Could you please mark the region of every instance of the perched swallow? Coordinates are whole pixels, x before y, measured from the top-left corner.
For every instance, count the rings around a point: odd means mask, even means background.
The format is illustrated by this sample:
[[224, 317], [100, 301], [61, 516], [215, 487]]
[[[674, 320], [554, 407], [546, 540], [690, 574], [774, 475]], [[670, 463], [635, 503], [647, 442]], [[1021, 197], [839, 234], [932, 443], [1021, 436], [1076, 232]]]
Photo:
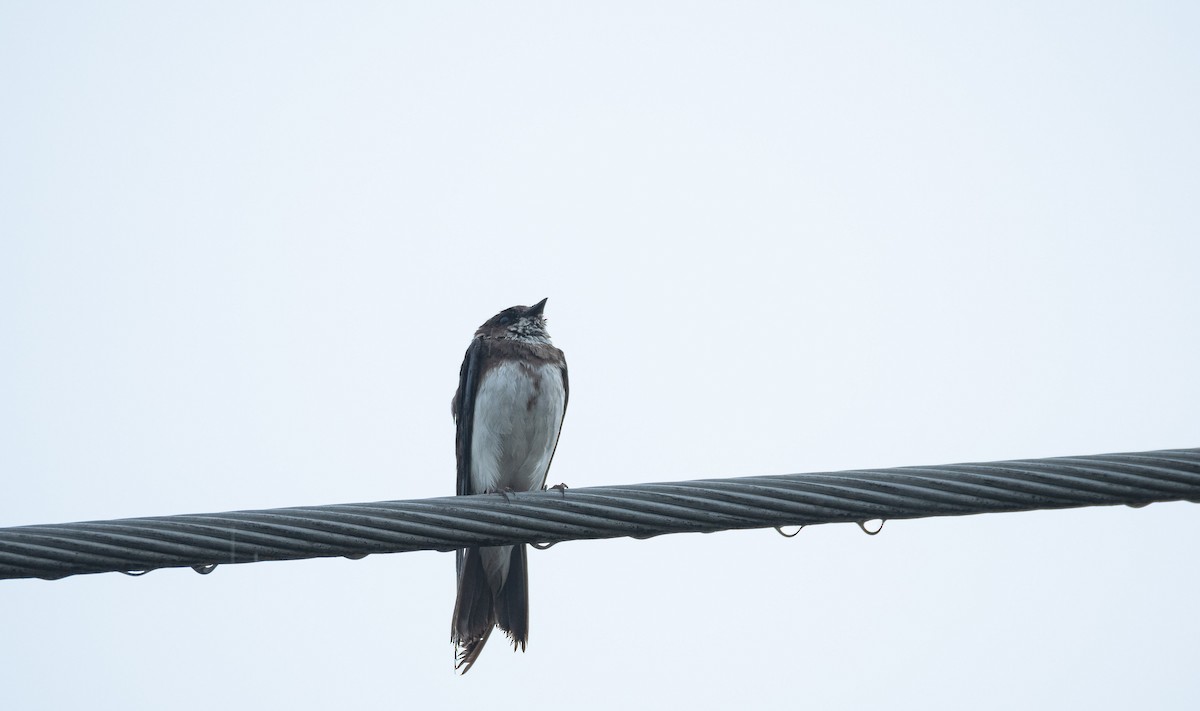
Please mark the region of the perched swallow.
[[[498, 313], [478, 328], [461, 364], [459, 386], [451, 404], [456, 423], [457, 495], [543, 490], [556, 447], [568, 400], [567, 366], [562, 351], [552, 345], [545, 326], [544, 299], [531, 307], [515, 306]], [[457, 597], [452, 620], [452, 640], [457, 650], [455, 667], [465, 674], [474, 664], [495, 626], [506, 632], [516, 649], [525, 650], [528, 633], [528, 586], [526, 545], [468, 548], [457, 551]]]

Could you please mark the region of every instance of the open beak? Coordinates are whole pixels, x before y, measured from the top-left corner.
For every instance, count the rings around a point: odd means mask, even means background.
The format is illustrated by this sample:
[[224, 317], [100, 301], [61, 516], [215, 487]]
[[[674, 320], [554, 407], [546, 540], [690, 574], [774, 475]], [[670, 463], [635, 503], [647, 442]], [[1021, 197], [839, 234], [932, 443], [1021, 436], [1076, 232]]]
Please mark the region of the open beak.
[[541, 316], [548, 298], [547, 296], [529, 308], [527, 312], [527, 316]]

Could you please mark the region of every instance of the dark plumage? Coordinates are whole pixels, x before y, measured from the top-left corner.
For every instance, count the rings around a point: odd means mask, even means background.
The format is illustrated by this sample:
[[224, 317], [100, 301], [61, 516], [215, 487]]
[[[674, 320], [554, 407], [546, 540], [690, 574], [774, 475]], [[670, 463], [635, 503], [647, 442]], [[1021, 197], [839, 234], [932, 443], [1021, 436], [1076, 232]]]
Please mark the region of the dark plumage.
[[[546, 299], [531, 307], [515, 306], [498, 313], [477, 329], [460, 369], [459, 386], [451, 405], [456, 425], [457, 495], [542, 489], [555, 450], [568, 399], [567, 367], [562, 352], [551, 344], [542, 314]], [[457, 552], [457, 597], [452, 622], [452, 641], [457, 647], [456, 669], [466, 673], [476, 661], [494, 627], [500, 627], [510, 638], [515, 648], [524, 651], [528, 636], [528, 583], [525, 545], [467, 548]]]

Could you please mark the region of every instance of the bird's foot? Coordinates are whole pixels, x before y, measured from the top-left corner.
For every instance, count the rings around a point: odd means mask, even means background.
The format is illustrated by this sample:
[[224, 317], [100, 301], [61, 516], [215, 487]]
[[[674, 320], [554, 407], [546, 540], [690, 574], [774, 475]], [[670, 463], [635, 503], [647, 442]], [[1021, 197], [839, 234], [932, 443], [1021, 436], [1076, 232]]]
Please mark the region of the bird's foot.
[[569, 488], [567, 484], [563, 483], [561, 483], [548, 487], [543, 487], [549, 489], [558, 490], [565, 499], [565, 491]]

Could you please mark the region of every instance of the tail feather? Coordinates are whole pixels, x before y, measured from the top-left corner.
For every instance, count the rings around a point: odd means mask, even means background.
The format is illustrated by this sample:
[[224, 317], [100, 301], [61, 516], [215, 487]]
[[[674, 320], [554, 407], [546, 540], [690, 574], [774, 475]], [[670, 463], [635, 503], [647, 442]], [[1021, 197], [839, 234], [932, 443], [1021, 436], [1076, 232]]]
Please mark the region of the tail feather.
[[508, 636], [516, 649], [525, 650], [528, 634], [528, 587], [527, 554], [525, 545], [512, 545], [507, 573], [498, 590], [494, 590], [488, 579], [487, 573], [479, 548], [464, 549], [458, 561], [458, 591], [452, 622], [451, 640], [457, 647], [455, 668], [465, 674], [477, 660], [494, 627], [499, 626]]
[[479, 655], [495, 624], [494, 599], [478, 548], [464, 549], [459, 561], [457, 598], [452, 619], [451, 641], [459, 648], [455, 669], [462, 668], [462, 673], [466, 673]]
[[476, 661], [491, 634], [492, 628], [488, 628], [482, 637], [465, 642], [460, 645], [456, 658], [455, 667], [456, 671], [461, 670], [461, 674], [467, 673]]
[[494, 601], [497, 626], [506, 632], [515, 649], [525, 650], [528, 634], [528, 619], [529, 615], [528, 596], [527, 547], [523, 545], [513, 545], [507, 578], [502, 588], [496, 596]]

